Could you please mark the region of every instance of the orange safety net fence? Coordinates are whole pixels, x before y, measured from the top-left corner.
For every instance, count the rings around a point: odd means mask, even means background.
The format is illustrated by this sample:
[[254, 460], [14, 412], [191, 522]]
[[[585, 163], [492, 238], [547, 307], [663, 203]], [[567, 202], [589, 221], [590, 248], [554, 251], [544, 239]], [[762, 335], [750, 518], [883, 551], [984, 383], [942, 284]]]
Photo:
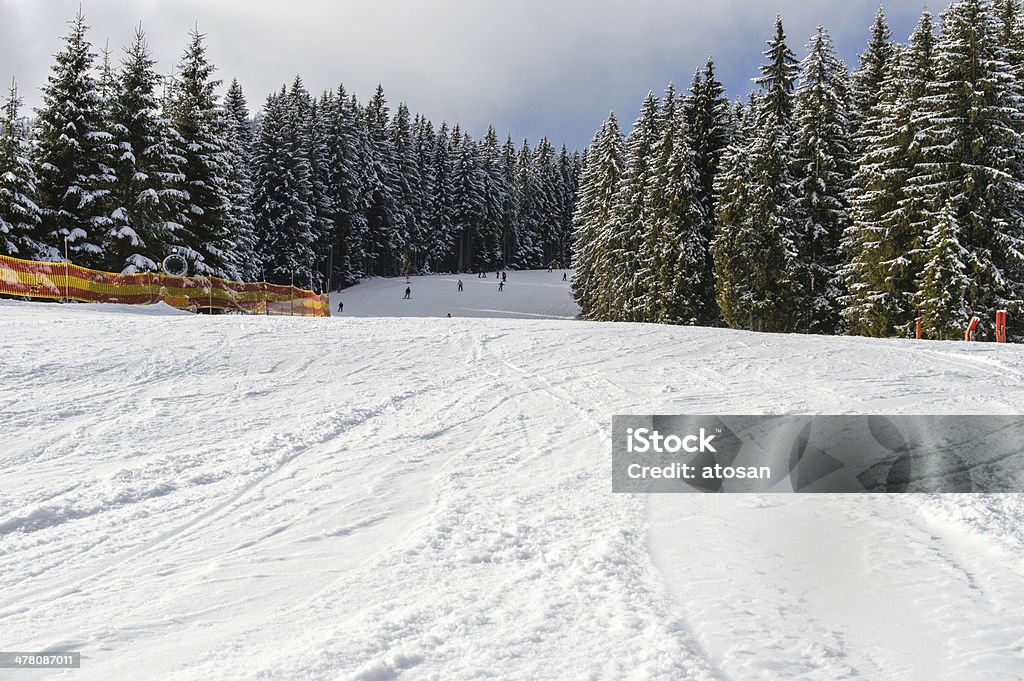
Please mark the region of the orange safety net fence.
[[19, 297], [71, 300], [93, 303], [152, 304], [162, 301], [174, 307], [187, 310], [212, 309], [261, 314], [330, 317], [330, 303], [327, 295], [293, 287], [260, 282], [256, 283], [235, 282], [215, 277], [175, 277], [159, 273], [117, 274], [89, 269], [65, 262], [43, 262], [22, 260], [0, 255], [0, 294]]

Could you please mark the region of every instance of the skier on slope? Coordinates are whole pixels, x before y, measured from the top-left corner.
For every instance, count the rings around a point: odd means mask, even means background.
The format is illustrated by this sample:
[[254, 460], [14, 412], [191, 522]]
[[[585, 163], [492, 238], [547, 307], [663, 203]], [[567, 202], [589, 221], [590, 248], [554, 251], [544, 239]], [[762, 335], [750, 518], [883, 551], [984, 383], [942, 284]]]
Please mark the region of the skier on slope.
[[567, 273], [563, 272], [562, 282], [563, 281], [567, 281]]
[[405, 290], [405, 294], [403, 299], [410, 299], [411, 297], [411, 287], [407, 287]]
[[343, 312], [343, 302], [339, 300], [338, 311], [339, 313]]
[[503, 291], [503, 290], [505, 283], [504, 281], [500, 281], [499, 283], [498, 290], [499, 292]]
[[503, 282], [505, 282], [507, 273], [504, 271], [502, 271], [501, 276], [502, 283]]
[[462, 292], [463, 290], [463, 283], [461, 279], [459, 279], [458, 282], [457, 287], [459, 292]]

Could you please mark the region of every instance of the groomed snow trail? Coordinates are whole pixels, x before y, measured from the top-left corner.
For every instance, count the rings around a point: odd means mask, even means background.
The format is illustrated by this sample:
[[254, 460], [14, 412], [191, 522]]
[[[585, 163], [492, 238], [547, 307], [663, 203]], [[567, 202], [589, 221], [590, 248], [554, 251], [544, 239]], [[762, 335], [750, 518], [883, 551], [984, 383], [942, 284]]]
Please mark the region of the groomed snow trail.
[[[610, 494], [610, 417], [616, 413], [960, 413], [1014, 413], [1024, 401], [1022, 348], [758, 335], [717, 330], [506, 319], [304, 319], [127, 315], [77, 306], [7, 304], [0, 311], [0, 649], [82, 650], [83, 669], [62, 674], [17, 671], [19, 679], [598, 679], [955, 678], [1018, 679], [1024, 664], [1021, 635], [1023, 509], [1017, 497], [781, 497], [665, 495], [654, 498]], [[888, 654], [896, 631], [906, 654]]]

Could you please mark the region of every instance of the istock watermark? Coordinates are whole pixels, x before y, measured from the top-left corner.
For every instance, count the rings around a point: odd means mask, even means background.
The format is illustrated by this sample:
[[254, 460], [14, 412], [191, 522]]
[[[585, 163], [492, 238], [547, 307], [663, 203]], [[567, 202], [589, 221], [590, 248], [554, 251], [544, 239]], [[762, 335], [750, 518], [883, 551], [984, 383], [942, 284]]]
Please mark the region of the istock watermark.
[[997, 493], [1024, 492], [1024, 416], [882, 416], [779, 416], [721, 415], [639, 416], [613, 416], [613, 491], [630, 493], [671, 492], [823, 492], [839, 493], [978, 492]]

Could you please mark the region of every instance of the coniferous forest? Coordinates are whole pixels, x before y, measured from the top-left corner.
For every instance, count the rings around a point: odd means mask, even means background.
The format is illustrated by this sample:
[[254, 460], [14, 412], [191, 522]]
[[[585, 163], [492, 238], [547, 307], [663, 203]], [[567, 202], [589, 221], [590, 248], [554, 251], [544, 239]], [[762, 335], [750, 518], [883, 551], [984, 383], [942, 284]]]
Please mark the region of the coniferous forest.
[[912, 334], [919, 314], [925, 338], [959, 339], [975, 314], [989, 339], [996, 310], [1008, 310], [1011, 335], [1022, 333], [1024, 286], [1024, 17], [1019, 0], [962, 0], [951, 5], [937, 21], [926, 11], [905, 43], [894, 41], [881, 8], [870, 30], [869, 41], [852, 73], [836, 54], [828, 32], [820, 26], [798, 59], [778, 18], [752, 94], [731, 104], [709, 60], [683, 96], [669, 86], [663, 97], [647, 96], [631, 131], [625, 134], [613, 114], [595, 134], [581, 181], [573, 248], [574, 294], [587, 319], [714, 325], [765, 331], [898, 336]]
[[22, 117], [13, 85], [0, 112], [0, 252], [25, 258], [60, 260], [120, 272], [151, 271], [171, 250], [186, 255], [196, 273], [322, 287], [369, 276], [569, 265], [577, 269], [571, 287], [585, 319], [727, 326], [761, 331], [898, 336], [912, 334], [918, 316], [927, 338], [958, 339], [971, 316], [981, 317], [981, 334], [990, 336], [994, 311], [1008, 310], [1011, 336], [1024, 334], [1024, 17], [1020, 0], [958, 0], [936, 20], [927, 10], [905, 42], [896, 41], [880, 8], [853, 71], [839, 58], [827, 30], [820, 26], [798, 55], [777, 18], [752, 93], [731, 101], [708, 58], [685, 92], [669, 85], [661, 98], [649, 93], [628, 133], [612, 113], [582, 154], [542, 139], [534, 145], [499, 139], [493, 128], [476, 141], [457, 124], [435, 124], [400, 103], [392, 112], [380, 88], [364, 103], [341, 87], [314, 97], [298, 78], [268, 96], [254, 117], [238, 82], [231, 81], [223, 98], [201, 34], [194, 32], [171, 75], [160, 75], [140, 29], [121, 55], [94, 52], [82, 15], [72, 20], [34, 116]]
[[17, 87], [12, 85], [0, 115], [0, 253], [28, 259], [63, 260], [65, 256], [81, 266], [126, 273], [152, 271], [172, 251], [185, 256], [196, 274], [308, 286], [319, 290], [363, 277], [432, 272], [467, 272], [501, 267], [534, 268], [569, 261], [573, 208], [583, 156], [542, 138], [534, 145], [499, 139], [493, 128], [476, 141], [457, 124], [437, 126], [402, 103], [392, 112], [380, 87], [365, 104], [341, 87], [314, 97], [299, 78], [268, 96], [255, 118], [237, 79], [219, 96], [220, 83], [206, 53], [205, 36], [193, 31], [182, 56], [170, 75], [160, 75], [141, 28], [121, 55], [94, 52], [81, 13], [69, 25], [34, 117], [22, 117]]

